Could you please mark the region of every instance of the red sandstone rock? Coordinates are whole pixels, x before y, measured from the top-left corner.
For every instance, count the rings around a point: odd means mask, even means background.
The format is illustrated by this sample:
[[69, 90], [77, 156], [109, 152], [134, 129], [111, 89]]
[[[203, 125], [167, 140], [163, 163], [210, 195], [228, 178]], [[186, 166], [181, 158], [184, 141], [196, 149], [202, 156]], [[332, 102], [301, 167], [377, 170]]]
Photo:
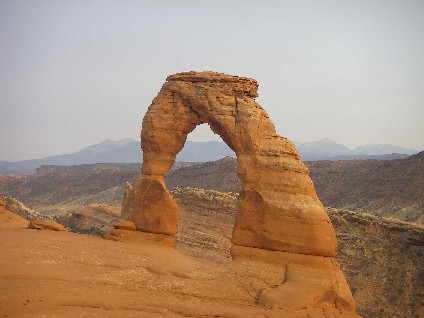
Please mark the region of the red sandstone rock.
[[349, 312], [355, 312], [355, 303], [346, 281], [338, 263], [333, 258], [276, 251], [270, 251], [262, 249], [245, 247], [234, 245], [231, 251], [234, 259], [238, 260], [249, 259], [253, 261], [265, 261], [269, 263], [282, 265], [284, 269], [284, 281], [278, 286], [264, 290], [259, 295], [258, 302], [263, 305], [272, 308], [292, 309], [311, 308], [316, 308], [328, 304], [333, 304], [340, 309]]
[[138, 181], [135, 190], [133, 220], [139, 230], [155, 233], [173, 234], [177, 233], [177, 207], [173, 199], [168, 195], [162, 177], [174, 163], [176, 154], [183, 148], [187, 135], [199, 124], [206, 123], [237, 153], [238, 175], [242, 182], [242, 190], [232, 240], [234, 244], [273, 250], [314, 255], [329, 256], [336, 256], [336, 241], [334, 229], [317, 196], [307, 169], [303, 164], [293, 144], [285, 138], [277, 135], [275, 128], [265, 111], [255, 101], [258, 85], [256, 80], [211, 72], [187, 72], [169, 76], [144, 117], [141, 134], [143, 154], [142, 176]]
[[28, 226], [28, 229], [46, 230], [57, 231], [66, 231], [66, 228], [62, 225], [54, 221], [46, 220], [34, 220], [30, 222]]
[[[252, 79], [211, 72], [186, 72], [170, 76], [148, 110], [143, 120], [141, 135], [141, 142], [143, 153], [142, 176], [136, 183], [132, 215], [128, 217], [147, 238], [170, 238], [177, 232], [178, 206], [167, 191], [162, 177], [174, 163], [176, 156], [183, 147], [188, 134], [198, 125], [208, 123], [214, 133], [218, 133], [237, 155], [238, 175], [242, 183], [232, 240], [232, 255], [234, 259], [274, 263], [281, 267], [286, 277], [272, 288], [263, 289], [258, 296], [259, 304], [273, 308], [295, 309], [336, 307], [342, 313], [355, 314], [355, 304], [345, 279], [333, 257], [338, 252], [334, 229], [316, 193], [308, 172], [294, 146], [289, 140], [278, 135], [266, 112], [256, 101], [258, 83]], [[114, 229], [107, 238], [125, 241], [136, 240], [137, 232]]]
[[[134, 200], [134, 207], [140, 208], [141, 207], [145, 213], [135, 213], [135, 208], [132, 216], [132, 220], [136, 225], [137, 229], [142, 231], [162, 234], [173, 235], [177, 233], [178, 209], [177, 205], [173, 199], [169, 194], [164, 183], [162, 176], [145, 176], [139, 179], [136, 184]], [[155, 213], [155, 211], [160, 211], [160, 213]]]
[[130, 221], [125, 220], [121, 220], [112, 226], [116, 229], [121, 229], [125, 230], [136, 231], [136, 227], [134, 223]]
[[157, 244], [168, 247], [175, 248], [175, 242], [172, 235], [160, 234], [144, 232], [131, 230], [119, 229], [112, 229], [108, 234], [104, 235], [105, 239], [123, 242], [137, 243], [150, 244]]
[[125, 219], [129, 218], [132, 214], [133, 208], [134, 189], [131, 184], [127, 181], [126, 186], [124, 193], [124, 196], [122, 204], [121, 216]]
[[[29, 221], [19, 216], [12, 212], [6, 210], [3, 208], [5, 207], [0, 204], [0, 229], [3, 228], [27, 228]], [[0, 201], [1, 203], [1, 198]]]

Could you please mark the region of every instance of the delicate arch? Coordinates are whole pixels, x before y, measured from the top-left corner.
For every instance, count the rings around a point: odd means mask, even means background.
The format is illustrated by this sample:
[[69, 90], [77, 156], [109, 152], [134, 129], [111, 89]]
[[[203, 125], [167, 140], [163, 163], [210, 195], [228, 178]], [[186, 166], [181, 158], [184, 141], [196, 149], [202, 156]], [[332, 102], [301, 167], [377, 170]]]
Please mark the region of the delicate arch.
[[254, 99], [257, 95], [258, 83], [252, 79], [211, 72], [186, 72], [170, 76], [149, 108], [143, 120], [141, 135], [141, 141], [143, 153], [142, 176], [136, 183], [132, 219], [139, 231], [173, 235], [177, 232], [178, 206], [167, 191], [162, 177], [172, 166], [178, 153], [184, 145], [188, 134], [199, 124], [208, 123], [213, 131], [218, 134], [237, 155], [238, 174], [242, 185], [232, 239], [233, 245], [313, 255], [332, 256], [336, 255], [336, 240], [333, 227], [316, 193], [307, 169], [303, 164], [293, 144], [287, 139], [276, 134], [275, 128], [265, 111]]

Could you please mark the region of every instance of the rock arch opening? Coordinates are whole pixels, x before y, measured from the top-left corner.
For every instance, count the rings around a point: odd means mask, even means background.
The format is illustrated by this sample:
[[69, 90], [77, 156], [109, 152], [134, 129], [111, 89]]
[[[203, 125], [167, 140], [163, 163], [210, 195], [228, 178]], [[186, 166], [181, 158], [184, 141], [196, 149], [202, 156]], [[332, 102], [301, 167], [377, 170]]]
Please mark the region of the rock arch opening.
[[196, 162], [194, 166], [184, 166], [178, 169], [170, 171], [164, 175], [164, 181], [171, 195], [178, 205], [178, 231], [174, 237], [176, 245], [176, 249], [185, 254], [214, 263], [223, 263], [231, 260], [230, 250], [231, 246], [231, 236], [234, 225], [238, 195], [241, 184], [236, 172], [236, 159], [228, 155], [236, 156], [231, 150], [221, 139], [215, 137], [213, 141], [207, 141], [194, 143], [190, 142], [190, 135], [200, 131], [199, 137], [203, 139], [207, 138], [211, 139], [212, 132], [207, 123], [196, 127], [188, 136], [184, 147], [177, 156], [177, 161], [189, 161]]
[[225, 143], [219, 135], [213, 133], [210, 126], [206, 123], [196, 126], [194, 130], [187, 135], [187, 139], [182, 150], [176, 155], [176, 161], [181, 162], [204, 162], [218, 160], [228, 156], [235, 157], [235, 153]]
[[187, 141], [193, 141], [197, 142], [206, 141], [216, 141], [223, 142], [222, 138], [217, 134], [212, 131], [210, 127], [207, 123], [206, 123], [196, 126], [194, 130], [188, 134], [187, 139]]

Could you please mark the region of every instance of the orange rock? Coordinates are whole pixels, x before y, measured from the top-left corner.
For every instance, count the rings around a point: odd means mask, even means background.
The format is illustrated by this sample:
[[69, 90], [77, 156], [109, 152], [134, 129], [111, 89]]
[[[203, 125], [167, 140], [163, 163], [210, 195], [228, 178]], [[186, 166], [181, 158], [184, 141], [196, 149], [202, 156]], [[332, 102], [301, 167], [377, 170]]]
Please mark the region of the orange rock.
[[62, 225], [54, 221], [46, 220], [34, 220], [30, 222], [28, 226], [28, 229], [46, 230], [57, 231], [66, 231], [66, 228]]
[[[146, 232], [158, 233], [162, 234], [173, 235], [177, 233], [178, 209], [177, 205], [174, 200], [169, 194], [164, 183], [162, 176], [154, 178], [150, 176], [145, 176], [137, 181], [135, 190], [134, 201], [134, 212], [132, 216], [132, 220], [136, 225], [137, 229]], [[135, 211], [140, 211], [141, 209], [144, 213], [135, 213]], [[160, 214], [156, 212], [160, 210]]]
[[112, 226], [116, 229], [120, 229], [132, 231], [136, 231], [136, 227], [134, 223], [130, 221], [125, 220], [121, 220]]
[[5, 207], [0, 205], [0, 229], [3, 228], [27, 228], [29, 221], [14, 213], [6, 210], [3, 208]]
[[134, 189], [131, 184], [127, 182], [125, 187], [124, 196], [122, 204], [121, 216], [125, 219], [129, 218], [132, 214], [133, 208]]
[[106, 239], [123, 242], [135, 243], [152, 244], [157, 244], [168, 247], [175, 248], [175, 243], [174, 239], [172, 235], [160, 234], [143, 232], [139, 231], [120, 229], [113, 229], [103, 237]]
[[248, 259], [254, 261], [264, 261], [268, 263], [283, 265], [284, 269], [284, 281], [278, 286], [264, 290], [259, 295], [258, 302], [263, 305], [272, 308], [290, 309], [313, 308], [335, 304], [337, 308], [346, 312], [355, 312], [355, 303], [349, 288], [339, 265], [335, 259], [331, 257], [326, 257], [274, 251], [234, 245], [231, 251], [234, 259], [239, 260]]
[[[184, 146], [187, 136], [197, 125], [208, 123], [213, 132], [217, 133], [237, 155], [238, 175], [242, 183], [232, 240], [233, 244], [232, 253], [233, 258], [278, 264], [285, 273], [285, 280], [275, 287], [262, 290], [258, 296], [259, 303], [267, 307], [298, 310], [304, 308], [334, 308], [343, 313], [355, 315], [355, 304], [345, 279], [334, 259], [337, 249], [335, 231], [316, 193], [308, 172], [293, 144], [287, 139], [278, 135], [267, 113], [256, 101], [258, 83], [252, 79], [211, 72], [186, 72], [169, 76], [159, 93], [150, 106], [143, 120], [141, 135], [141, 145], [143, 152], [142, 176], [136, 183], [132, 215], [128, 217], [146, 237], [170, 238], [177, 232], [178, 206], [168, 193], [162, 177], [174, 163], [176, 156]], [[127, 241], [135, 240], [138, 232], [134, 232], [115, 229], [110, 233], [109, 238]]]
[[238, 175], [242, 182], [242, 190], [232, 240], [234, 244], [273, 250], [324, 256], [336, 256], [336, 239], [333, 227], [316, 193], [307, 169], [303, 164], [293, 144], [285, 138], [277, 135], [275, 128], [268, 115], [253, 98], [257, 96], [258, 83], [252, 79], [211, 72], [186, 72], [169, 76], [158, 95], [153, 101], [143, 120], [141, 135], [143, 154], [142, 176], [138, 181], [135, 190], [133, 220], [138, 230], [174, 235], [177, 231], [177, 206], [174, 201], [167, 193], [162, 177], [174, 163], [176, 155], [183, 147], [188, 134], [199, 124], [208, 123], [213, 131], [218, 134], [237, 153]]

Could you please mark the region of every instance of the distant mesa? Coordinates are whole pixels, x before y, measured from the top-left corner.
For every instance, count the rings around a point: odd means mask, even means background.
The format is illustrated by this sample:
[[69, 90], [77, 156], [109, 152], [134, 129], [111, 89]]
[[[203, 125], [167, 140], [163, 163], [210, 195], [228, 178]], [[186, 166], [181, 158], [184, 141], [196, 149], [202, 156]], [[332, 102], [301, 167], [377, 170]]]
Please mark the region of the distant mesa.
[[[143, 152], [142, 174], [135, 185], [133, 207], [128, 219], [134, 223], [138, 232], [145, 233], [149, 240], [171, 238], [177, 233], [178, 206], [167, 190], [162, 176], [173, 166], [177, 155], [184, 146], [188, 134], [201, 124], [207, 123], [237, 155], [238, 176], [242, 183], [235, 223], [232, 236], [233, 245], [231, 253], [234, 260], [251, 260], [279, 264], [286, 270], [283, 284], [258, 292], [258, 302], [266, 307], [287, 309], [318, 308], [332, 308], [335, 316], [343, 315], [356, 316], [355, 304], [343, 274], [334, 258], [337, 248], [334, 229], [317, 195], [307, 170], [293, 144], [287, 139], [278, 135], [265, 110], [256, 101], [258, 83], [252, 79], [212, 72], [185, 72], [169, 76], [144, 116], [141, 133], [141, 145]], [[108, 237], [135, 238], [134, 231], [126, 231], [119, 228], [111, 231]]]
[[294, 143], [301, 156], [304, 161], [331, 160], [347, 160], [358, 159], [362, 160], [367, 159], [387, 160], [402, 159], [410, 155], [417, 153], [417, 151], [412, 149], [406, 149], [395, 145], [387, 144], [371, 144], [354, 148], [353, 150], [328, 138], [324, 138], [318, 141], [303, 143]]

